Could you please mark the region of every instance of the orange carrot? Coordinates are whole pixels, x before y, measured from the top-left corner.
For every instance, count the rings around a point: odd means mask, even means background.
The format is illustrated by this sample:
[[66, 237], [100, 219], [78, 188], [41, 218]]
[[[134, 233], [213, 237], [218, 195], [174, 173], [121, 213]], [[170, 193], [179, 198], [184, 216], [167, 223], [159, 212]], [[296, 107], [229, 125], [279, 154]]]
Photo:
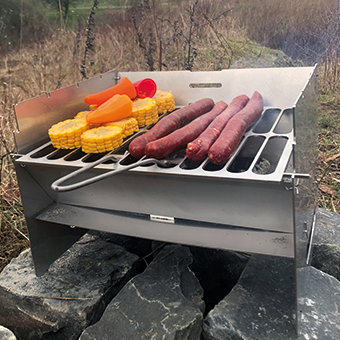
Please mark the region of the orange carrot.
[[128, 117], [132, 112], [132, 102], [130, 98], [126, 95], [119, 95], [115, 95], [97, 108], [89, 113], [86, 117], [87, 121], [91, 124], [97, 124], [111, 122], [119, 120]]
[[87, 104], [92, 105], [101, 105], [112, 97], [117, 94], [123, 95], [124, 94], [128, 96], [131, 100], [137, 96], [136, 90], [133, 83], [126, 77], [123, 77], [119, 82], [119, 83], [103, 91], [93, 94], [86, 96], [84, 100]]

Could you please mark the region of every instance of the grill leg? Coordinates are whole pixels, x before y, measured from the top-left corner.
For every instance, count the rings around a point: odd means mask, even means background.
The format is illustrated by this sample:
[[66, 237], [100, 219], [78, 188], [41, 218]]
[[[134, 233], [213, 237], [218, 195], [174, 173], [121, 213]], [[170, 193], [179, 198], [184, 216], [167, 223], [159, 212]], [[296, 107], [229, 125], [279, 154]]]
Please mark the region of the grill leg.
[[68, 249], [82, 236], [87, 232], [87, 229], [79, 228], [71, 228], [68, 226], [35, 220], [33, 223], [28, 223], [28, 226], [30, 237], [31, 250], [34, 263], [36, 276], [42, 276], [48, 269], [51, 264]]
[[17, 176], [28, 229], [31, 249], [36, 275], [41, 276], [47, 271], [50, 265], [83, 235], [87, 232], [87, 229], [79, 228], [71, 228], [68, 226], [44, 221], [40, 221], [35, 218], [40, 212], [54, 202], [54, 201], [38, 183], [35, 179], [38, 175], [33, 176], [30, 172], [30, 166], [23, 167], [19, 164], [15, 163]]

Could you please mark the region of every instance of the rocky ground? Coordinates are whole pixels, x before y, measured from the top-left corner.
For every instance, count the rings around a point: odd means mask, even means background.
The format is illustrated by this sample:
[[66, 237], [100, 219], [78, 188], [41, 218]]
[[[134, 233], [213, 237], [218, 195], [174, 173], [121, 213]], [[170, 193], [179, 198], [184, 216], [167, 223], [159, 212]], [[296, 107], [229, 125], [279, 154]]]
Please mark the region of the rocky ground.
[[[295, 265], [293, 259], [256, 255], [162, 243], [96, 232], [88, 233], [52, 265], [46, 274], [40, 277], [35, 276], [30, 250], [25, 250], [0, 273], [0, 338], [6, 340], [31, 340], [36, 339], [69, 340], [121, 339], [132, 340], [150, 339], [197, 340], [279, 340], [308, 339], [336, 340], [340, 338], [339, 310], [340, 304], [340, 272], [339, 268], [340, 240], [340, 215], [319, 208], [311, 265], [297, 270], [298, 282], [303, 283], [299, 289], [297, 310], [295, 295]], [[301, 310], [298, 334], [294, 325], [295, 315]]]

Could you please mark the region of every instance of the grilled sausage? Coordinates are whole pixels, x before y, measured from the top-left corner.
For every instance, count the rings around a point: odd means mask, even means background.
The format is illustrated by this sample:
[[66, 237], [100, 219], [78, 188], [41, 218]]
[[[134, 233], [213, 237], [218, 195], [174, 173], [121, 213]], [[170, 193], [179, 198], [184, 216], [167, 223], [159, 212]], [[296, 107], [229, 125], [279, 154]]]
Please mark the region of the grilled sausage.
[[188, 123], [194, 119], [211, 110], [214, 105], [214, 101], [209, 98], [204, 98], [193, 103], [189, 105], [174, 111], [160, 120], [154, 127], [144, 134], [132, 140], [129, 146], [129, 151], [131, 155], [137, 158], [141, 157], [145, 154], [145, 150], [146, 144], [150, 142], [158, 139], [165, 136]]
[[179, 129], [174, 131], [168, 135], [154, 141], [148, 143], [145, 148], [145, 152], [146, 156], [151, 158], [161, 159], [167, 156], [171, 153], [182, 149], [186, 147], [188, 142], [189, 142], [196, 138], [201, 132], [205, 130], [210, 123], [224, 110], [229, 106], [223, 101], [219, 101], [209, 112], [204, 114], [192, 121], [187, 125]]
[[211, 147], [208, 153], [209, 160], [214, 164], [223, 164], [227, 162], [227, 161], [236, 149], [240, 142], [244, 133], [249, 126], [254, 122], [259, 119], [263, 110], [263, 99], [261, 95], [256, 90], [246, 106], [231, 119], [229, 121], [214, 144]]
[[186, 152], [186, 156], [192, 161], [197, 162], [201, 161], [207, 157], [210, 146], [214, 143], [229, 120], [247, 104], [249, 100], [249, 97], [245, 95], [241, 95], [236, 97], [232, 100], [230, 104], [219, 116], [215, 118], [205, 130], [194, 140], [187, 145]]

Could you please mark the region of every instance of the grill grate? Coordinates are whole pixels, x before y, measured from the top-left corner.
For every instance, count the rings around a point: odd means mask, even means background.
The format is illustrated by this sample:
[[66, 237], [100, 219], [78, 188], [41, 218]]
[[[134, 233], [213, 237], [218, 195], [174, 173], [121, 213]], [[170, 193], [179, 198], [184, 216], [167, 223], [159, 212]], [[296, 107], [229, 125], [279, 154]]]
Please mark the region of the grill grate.
[[[172, 166], [163, 167], [156, 164], [145, 165], [129, 170], [131, 171], [168, 174], [203, 176], [208, 177], [245, 179], [273, 181], [277, 182], [281, 181], [292, 153], [293, 137], [293, 109], [266, 108], [259, 121], [247, 130], [237, 150], [227, 163], [222, 165], [214, 165], [207, 159], [201, 162], [193, 162], [186, 158], [184, 151], [171, 154], [165, 160], [172, 163]], [[120, 160], [118, 164], [108, 161], [97, 166], [98, 169], [120, 169], [125, 166], [133, 164], [139, 161], [128, 153], [128, 146], [134, 135], [125, 141], [122, 146], [112, 152], [97, 154], [86, 154], [79, 149], [67, 150], [55, 149], [50, 142], [38, 148], [20, 158], [19, 162], [23, 164], [37, 164], [53, 166], [60, 166], [83, 167], [108, 155], [113, 155]], [[147, 129], [143, 129], [138, 134], [143, 133]]]

